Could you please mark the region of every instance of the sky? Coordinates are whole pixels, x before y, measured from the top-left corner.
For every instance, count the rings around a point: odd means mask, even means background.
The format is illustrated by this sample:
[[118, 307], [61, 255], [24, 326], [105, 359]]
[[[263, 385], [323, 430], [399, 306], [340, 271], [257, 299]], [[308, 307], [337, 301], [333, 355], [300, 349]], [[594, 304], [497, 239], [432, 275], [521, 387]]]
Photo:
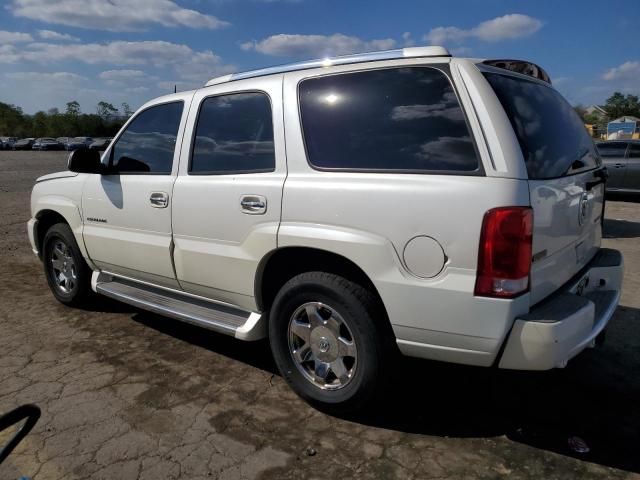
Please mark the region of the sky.
[[63, 111], [67, 102], [78, 100], [84, 113], [94, 113], [98, 101], [107, 101], [120, 108], [124, 101], [134, 109], [151, 98], [178, 90], [198, 88], [211, 78], [233, 72], [326, 56], [422, 45], [444, 45], [456, 56], [480, 58], [513, 58], [533, 61], [548, 71], [554, 85], [572, 104], [602, 104], [613, 91], [640, 94], [640, 0], [526, 0], [451, 0], [446, 2], [422, 0], [355, 1], [343, 0], [0, 0], [0, 101], [20, 106], [27, 114], [56, 107]]

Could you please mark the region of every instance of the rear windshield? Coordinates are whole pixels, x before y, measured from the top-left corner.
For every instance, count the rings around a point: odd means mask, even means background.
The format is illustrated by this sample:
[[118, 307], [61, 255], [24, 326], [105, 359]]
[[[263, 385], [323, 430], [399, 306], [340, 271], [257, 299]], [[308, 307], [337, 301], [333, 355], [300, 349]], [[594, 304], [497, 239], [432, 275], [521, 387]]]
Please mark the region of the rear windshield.
[[582, 121], [573, 108], [559, 93], [549, 86], [517, 77], [485, 72], [485, 76], [493, 88], [510, 120], [519, 142], [526, 164], [529, 179], [546, 179], [566, 176], [597, 167], [601, 163], [598, 154], [591, 138], [587, 132]]

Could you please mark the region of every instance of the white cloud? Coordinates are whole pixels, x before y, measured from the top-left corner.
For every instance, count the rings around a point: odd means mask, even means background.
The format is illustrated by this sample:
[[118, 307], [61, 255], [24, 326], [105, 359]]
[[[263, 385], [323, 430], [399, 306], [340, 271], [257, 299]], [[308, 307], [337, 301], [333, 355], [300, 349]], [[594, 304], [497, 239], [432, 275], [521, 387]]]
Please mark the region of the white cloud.
[[95, 43], [66, 45], [47, 43], [31, 43], [19, 52], [8, 52], [22, 60], [43, 64], [57, 63], [67, 61], [72, 61], [95, 65], [104, 64], [123, 66], [132, 65], [147, 65], [155, 67], [172, 67], [181, 74], [181, 78], [197, 78], [203, 81], [208, 79], [207, 76], [220, 72], [229, 73], [234, 70], [233, 66], [223, 64], [220, 57], [209, 51], [195, 51], [186, 45], [162, 41], [149, 41], [135, 42], [115, 41], [103, 44]]
[[121, 41], [107, 43], [74, 44], [32, 43], [19, 50], [12, 46], [0, 46], [0, 63], [33, 63], [44, 66], [52, 64], [57, 65], [64, 62], [81, 63], [93, 65], [134, 66], [139, 67], [134, 69], [117, 69], [105, 70], [98, 77], [108, 85], [132, 87], [131, 83], [166, 81], [172, 84], [177, 83], [181, 86], [181, 90], [200, 87], [211, 78], [237, 71], [235, 66], [224, 63], [220, 57], [209, 50], [201, 51], [194, 50], [187, 45], [161, 41], [126, 42]]
[[98, 76], [103, 80], [110, 82], [123, 82], [140, 81], [146, 79], [147, 75], [144, 71], [140, 70], [123, 69], [119, 70], [109, 70], [101, 72]]
[[0, 44], [10, 44], [24, 42], [28, 42], [33, 41], [33, 37], [29, 33], [14, 32], [0, 30]]
[[623, 80], [621, 81], [632, 80], [640, 84], [640, 61], [627, 61], [619, 66], [610, 69], [603, 74], [603, 79], [610, 81]]
[[182, 27], [215, 29], [230, 25], [223, 21], [214, 16], [181, 7], [171, 0], [137, 0], [133, 3], [129, 0], [59, 0], [55, 1], [47, 0], [13, 0], [7, 8], [16, 16], [55, 24], [59, 24], [83, 28], [113, 31], [131, 31], [140, 30], [151, 25], [161, 25], [167, 27]]
[[41, 39], [53, 41], [79, 41], [79, 38], [75, 37], [71, 35], [50, 30], [38, 30], [38, 35]]
[[396, 47], [396, 41], [391, 38], [366, 41], [356, 37], [337, 33], [329, 36], [320, 35], [280, 34], [271, 36], [258, 42], [247, 42], [240, 45], [243, 50], [254, 50], [267, 55], [294, 57], [302, 57], [342, 55], [368, 51], [390, 49]]
[[55, 83], [77, 83], [88, 79], [83, 76], [70, 72], [36, 72], [30, 71], [28, 72], [13, 72], [7, 73], [3, 76], [10, 79], [33, 82], [41, 82], [48, 85], [52, 82]]
[[0, 44], [0, 63], [5, 63], [9, 64], [17, 62], [21, 59], [20, 53], [18, 51], [13, 45], [9, 44]]
[[411, 32], [406, 32], [402, 33], [403, 42], [403, 46], [407, 47], [411, 47], [415, 45], [415, 41], [413, 40], [411, 36]]
[[543, 24], [540, 20], [526, 15], [518, 14], [510, 14], [485, 21], [470, 29], [463, 29], [453, 26], [431, 28], [431, 31], [423, 38], [433, 44], [445, 44], [451, 42], [459, 42], [468, 39], [477, 39], [489, 42], [495, 42], [503, 40], [515, 39], [530, 36], [542, 28]]

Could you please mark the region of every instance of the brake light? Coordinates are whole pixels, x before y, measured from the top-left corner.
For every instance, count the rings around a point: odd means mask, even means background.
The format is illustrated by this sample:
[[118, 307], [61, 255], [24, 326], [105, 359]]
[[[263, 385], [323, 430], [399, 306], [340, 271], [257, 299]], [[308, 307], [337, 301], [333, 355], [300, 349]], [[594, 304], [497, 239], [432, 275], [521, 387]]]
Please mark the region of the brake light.
[[503, 298], [512, 298], [528, 290], [532, 256], [533, 210], [528, 207], [502, 207], [487, 211], [484, 216], [480, 238], [477, 275], [474, 295]]

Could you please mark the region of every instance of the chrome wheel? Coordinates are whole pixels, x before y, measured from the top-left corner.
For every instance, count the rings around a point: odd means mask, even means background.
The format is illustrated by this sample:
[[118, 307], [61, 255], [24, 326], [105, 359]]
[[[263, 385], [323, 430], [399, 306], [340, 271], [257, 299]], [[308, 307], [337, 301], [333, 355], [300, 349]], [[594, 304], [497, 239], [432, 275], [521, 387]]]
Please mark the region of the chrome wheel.
[[50, 259], [53, 277], [56, 287], [62, 292], [66, 294], [70, 293], [78, 282], [78, 272], [70, 248], [65, 242], [60, 239], [56, 238], [53, 242]]
[[297, 368], [308, 380], [321, 389], [332, 390], [341, 388], [348, 384], [352, 379], [357, 366], [357, 350], [354, 338], [348, 326], [340, 314], [328, 305], [318, 302], [312, 302], [304, 304], [294, 311], [289, 322], [288, 331], [288, 343], [290, 353]]

